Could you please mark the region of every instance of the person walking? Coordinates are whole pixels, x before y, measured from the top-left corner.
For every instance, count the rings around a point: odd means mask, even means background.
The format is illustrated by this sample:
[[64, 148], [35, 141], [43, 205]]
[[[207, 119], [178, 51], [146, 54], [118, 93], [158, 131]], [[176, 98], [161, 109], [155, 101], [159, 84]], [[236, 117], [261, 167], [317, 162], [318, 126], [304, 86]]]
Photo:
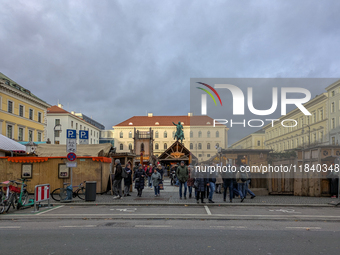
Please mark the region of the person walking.
[[195, 178], [195, 189], [197, 205], [199, 203], [199, 199], [201, 199], [201, 202], [202, 204], [205, 203], [204, 200], [205, 189], [209, 187], [207, 187], [208, 182], [206, 178], [204, 178], [202, 173], [199, 173], [199, 177], [197, 178]]
[[256, 196], [249, 188], [249, 187], [251, 183], [251, 174], [249, 173], [247, 173], [248, 177], [247, 181], [245, 183], [245, 192], [244, 197], [246, 198], [248, 192], [251, 196], [251, 199], [255, 198]]
[[162, 178], [160, 173], [158, 172], [156, 168], [154, 168], [154, 172], [151, 176], [152, 183], [154, 187], [155, 197], [158, 196], [160, 196], [160, 189], [159, 184], [162, 179], [160, 178]]
[[223, 199], [225, 203], [226, 201], [227, 190], [229, 189], [229, 197], [230, 203], [232, 203], [233, 195], [233, 184], [235, 180], [235, 178], [234, 174], [231, 169], [231, 164], [228, 164], [226, 173], [224, 173], [223, 184], [224, 190], [223, 195]]
[[179, 167], [178, 165], [176, 172], [179, 183], [179, 195], [181, 200], [182, 198], [182, 188], [184, 184], [184, 199], [186, 199], [187, 187], [187, 181], [189, 177], [188, 169], [186, 165], [185, 167], [184, 161], [181, 161], [181, 163]]
[[116, 159], [115, 162], [115, 169], [113, 183], [113, 191], [114, 195], [113, 199], [121, 199], [122, 195], [121, 185], [122, 177], [122, 167], [119, 159]]
[[240, 196], [242, 202], [244, 201], [245, 185], [246, 180], [248, 179], [244, 168], [241, 173], [241, 167], [237, 167], [236, 182], [237, 180], [238, 186], [238, 192]]
[[143, 169], [141, 164], [139, 164], [138, 169], [134, 174], [134, 176], [133, 180], [135, 183], [135, 188], [136, 188], [138, 192], [137, 196], [140, 197], [141, 197], [142, 193], [142, 191], [144, 188], [145, 173]]
[[216, 178], [214, 176], [216, 175], [213, 175], [213, 177], [211, 177], [208, 179], [209, 181], [207, 185], [208, 186], [207, 189], [209, 189], [209, 193], [208, 198], [209, 203], [214, 203], [214, 201], [212, 199], [214, 194], [215, 188]]
[[151, 176], [153, 172], [152, 164], [150, 164], [147, 168], [146, 173], [148, 177], [148, 186], [151, 190], [152, 188], [152, 183]]
[[189, 194], [189, 198], [192, 198], [192, 190], [194, 186], [194, 182], [196, 180], [193, 178], [192, 177], [193, 166], [191, 165], [189, 165], [188, 168], [189, 173], [189, 177], [187, 181], [187, 183]]
[[218, 194], [222, 194], [221, 190], [223, 182], [222, 175], [220, 171], [217, 175], [216, 180], [216, 184], [215, 193]]
[[132, 174], [131, 165], [128, 163], [125, 169], [128, 174], [128, 177], [124, 178], [124, 197], [128, 196], [132, 196], [129, 194], [130, 188], [131, 183], [132, 185]]

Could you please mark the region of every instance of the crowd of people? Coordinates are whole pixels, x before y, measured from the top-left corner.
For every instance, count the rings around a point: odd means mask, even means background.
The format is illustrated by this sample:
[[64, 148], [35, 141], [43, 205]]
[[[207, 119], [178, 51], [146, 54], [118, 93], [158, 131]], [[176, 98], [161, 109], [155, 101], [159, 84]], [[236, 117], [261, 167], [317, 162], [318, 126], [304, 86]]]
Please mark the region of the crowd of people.
[[[250, 173], [239, 171], [241, 165], [237, 165], [237, 170], [235, 173], [231, 171], [222, 174], [212, 175], [202, 173], [198, 173], [193, 174], [194, 168], [192, 165], [186, 166], [183, 160], [179, 165], [172, 165], [168, 172], [168, 175], [171, 180], [171, 185], [179, 186], [179, 199], [187, 199], [187, 193], [190, 200], [194, 196], [197, 202], [205, 203], [203, 199], [208, 199], [208, 203], [215, 203], [213, 200], [214, 193], [221, 194], [223, 189], [223, 201], [227, 202], [227, 193], [229, 190], [229, 201], [231, 204], [235, 197], [239, 197], [242, 203], [249, 193], [251, 200], [257, 196], [249, 189], [251, 182], [251, 178]], [[160, 164], [144, 166], [140, 164], [134, 167], [133, 171], [129, 162], [123, 170], [119, 159], [115, 159], [115, 173], [113, 183], [113, 187], [114, 199], [122, 199], [121, 183], [124, 178], [124, 196], [130, 196], [130, 187], [134, 182], [137, 192], [137, 196], [141, 198], [143, 190], [146, 186], [151, 189], [153, 188], [155, 197], [160, 196], [160, 191], [163, 187], [164, 174], [166, 171], [165, 167]]]

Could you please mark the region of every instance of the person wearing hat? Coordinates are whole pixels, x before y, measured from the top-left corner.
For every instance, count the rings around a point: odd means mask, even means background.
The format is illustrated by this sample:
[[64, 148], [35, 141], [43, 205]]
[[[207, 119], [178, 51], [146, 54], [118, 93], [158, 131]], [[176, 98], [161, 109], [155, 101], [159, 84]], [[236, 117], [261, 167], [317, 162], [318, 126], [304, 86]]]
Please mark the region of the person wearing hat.
[[182, 198], [182, 188], [184, 184], [184, 199], [186, 199], [187, 187], [187, 181], [189, 177], [189, 174], [187, 166], [185, 166], [184, 161], [181, 161], [180, 165], [177, 168], [176, 173], [179, 183], [179, 195], [181, 200]]

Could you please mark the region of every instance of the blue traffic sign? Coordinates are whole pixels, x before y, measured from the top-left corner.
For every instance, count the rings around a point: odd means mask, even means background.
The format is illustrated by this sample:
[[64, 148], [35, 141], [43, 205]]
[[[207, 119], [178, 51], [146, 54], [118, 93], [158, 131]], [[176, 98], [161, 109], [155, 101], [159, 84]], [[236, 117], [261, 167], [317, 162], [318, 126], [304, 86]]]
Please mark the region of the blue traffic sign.
[[68, 153], [67, 155], [67, 159], [70, 161], [75, 161], [76, 159], [76, 154], [71, 152], [72, 153]]
[[88, 137], [89, 131], [87, 130], [80, 130], [79, 133], [79, 139], [89, 139], [89, 135]]
[[67, 129], [67, 139], [76, 139], [77, 137], [76, 130]]

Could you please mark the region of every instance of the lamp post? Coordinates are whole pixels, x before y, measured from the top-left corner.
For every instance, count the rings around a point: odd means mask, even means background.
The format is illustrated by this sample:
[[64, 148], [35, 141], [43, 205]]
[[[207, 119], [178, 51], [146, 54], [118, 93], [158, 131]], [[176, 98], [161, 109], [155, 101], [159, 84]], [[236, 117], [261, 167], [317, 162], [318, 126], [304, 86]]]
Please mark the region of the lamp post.
[[308, 127], [309, 131], [308, 140], [308, 147], [310, 147], [310, 126], [305, 124], [303, 124], [302, 127], [302, 134], [304, 134], [304, 126]]
[[[61, 131], [59, 132], [63, 131], [61, 129], [61, 124], [58, 124], [54, 126], [54, 145], [56, 141], [55, 140], [56, 135], [55, 137], [55, 131]], [[60, 130], [56, 130], [57, 127], [60, 127]], [[57, 134], [59, 135], [59, 133]], [[59, 137], [60, 136], [58, 136], [58, 137]]]

